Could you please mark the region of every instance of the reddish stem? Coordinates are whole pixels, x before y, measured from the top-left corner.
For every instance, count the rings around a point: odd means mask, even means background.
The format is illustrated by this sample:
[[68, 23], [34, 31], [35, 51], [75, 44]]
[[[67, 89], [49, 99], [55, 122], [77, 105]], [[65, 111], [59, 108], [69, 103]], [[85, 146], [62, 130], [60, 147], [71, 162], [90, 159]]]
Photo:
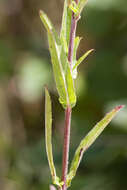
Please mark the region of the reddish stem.
[[[63, 154], [62, 171], [62, 180], [64, 183], [62, 187], [62, 190], [67, 190], [66, 180], [68, 169], [69, 150], [70, 140], [70, 136], [71, 120], [71, 108], [72, 107], [68, 106], [65, 111], [65, 119], [64, 136], [64, 141]], [[77, 17], [76, 19], [74, 13], [72, 13], [71, 27], [70, 36], [69, 47], [68, 56], [68, 60], [70, 64], [72, 70], [73, 53], [74, 45], [74, 43], [75, 38], [77, 23]], [[76, 1], [77, 4], [78, 2], [78, 0], [74, 0]]]
[[62, 190], [66, 190], [67, 189], [66, 184], [66, 178], [68, 170], [68, 166], [69, 152], [70, 136], [71, 119], [71, 108], [72, 107], [68, 106], [65, 111], [65, 120], [64, 135], [64, 143], [63, 152], [63, 156], [62, 171], [62, 180], [64, 183], [62, 187]]

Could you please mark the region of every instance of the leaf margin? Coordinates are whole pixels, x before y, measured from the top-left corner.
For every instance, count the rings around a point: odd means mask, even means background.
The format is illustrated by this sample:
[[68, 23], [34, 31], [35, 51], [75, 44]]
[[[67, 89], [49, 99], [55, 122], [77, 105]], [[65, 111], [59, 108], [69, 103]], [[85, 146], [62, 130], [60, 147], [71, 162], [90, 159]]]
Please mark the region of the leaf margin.
[[[72, 180], [75, 176], [80, 163], [83, 155], [86, 150], [92, 145], [97, 138], [102, 132], [110, 122], [116, 115], [124, 106], [125, 105], [121, 105], [114, 108], [114, 109], [105, 115], [103, 119], [98, 122], [91, 130], [81, 141], [77, 149], [76, 150], [72, 161], [71, 164], [69, 172], [67, 176], [67, 184], [69, 188], [70, 185]], [[95, 132], [97, 133], [96, 135], [94, 134], [94, 138], [93, 139], [93, 134], [91, 134]], [[102, 127], [101, 129], [101, 125], [102, 123]]]
[[47, 87], [45, 87], [45, 136], [46, 150], [49, 166], [51, 174], [53, 181], [55, 181], [56, 177], [56, 171], [53, 158], [52, 143], [52, 111], [51, 100]]

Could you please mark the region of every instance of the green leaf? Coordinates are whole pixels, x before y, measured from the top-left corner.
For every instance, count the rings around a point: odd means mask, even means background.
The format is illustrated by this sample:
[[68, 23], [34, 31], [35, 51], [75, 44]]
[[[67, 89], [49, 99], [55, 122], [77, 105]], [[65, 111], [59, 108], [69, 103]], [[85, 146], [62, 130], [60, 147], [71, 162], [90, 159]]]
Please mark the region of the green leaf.
[[56, 171], [53, 159], [52, 144], [52, 114], [51, 99], [48, 91], [46, 87], [45, 89], [45, 134], [46, 150], [47, 156], [49, 165], [52, 178], [53, 184], [54, 184], [60, 187], [63, 185], [63, 182], [61, 182], [59, 177], [57, 177], [56, 172]]
[[76, 96], [75, 92], [74, 83], [71, 70], [70, 65], [68, 61], [68, 58], [66, 52], [64, 50], [64, 44], [62, 44], [61, 53], [61, 62], [63, 67], [65, 79], [66, 83], [68, 96], [69, 104], [71, 107], [71, 108], [75, 106], [76, 102]]
[[85, 60], [89, 54], [95, 50], [93, 49], [92, 49], [88, 51], [81, 57], [79, 59], [74, 66], [72, 70], [74, 71], [81, 63], [83, 60], [84, 62], [84, 58]]
[[87, 2], [87, 0], [79, 0], [78, 7], [79, 13], [80, 15]]
[[[59, 94], [59, 100], [63, 107], [66, 108], [68, 104], [69, 105], [72, 107], [75, 105], [76, 101], [76, 97], [75, 93], [74, 84], [70, 68], [67, 57], [67, 53], [65, 52], [64, 43], [60, 41], [59, 43], [59, 39], [57, 35], [56, 37], [56, 33], [54, 28], [47, 16], [46, 14], [41, 11], [40, 13], [42, 22], [43, 22], [46, 29], [48, 33], [49, 48], [51, 56], [52, 63], [54, 76], [56, 84], [57, 89]], [[57, 42], [58, 40], [58, 44]]]
[[44, 13], [41, 9], [39, 13], [40, 15], [41, 21], [42, 21], [48, 33], [51, 33], [52, 32], [54, 37], [57, 44], [60, 45], [60, 40], [56, 31], [53, 25], [50, 20], [45, 13]]
[[60, 36], [61, 40], [63, 37], [66, 41], [67, 43], [67, 47], [69, 44], [70, 34], [71, 22], [72, 12], [69, 8], [70, 3], [71, 5], [71, 0], [65, 0], [64, 5], [63, 15], [62, 19], [62, 23]]
[[[82, 38], [77, 36], [74, 41], [74, 45], [73, 56], [73, 61], [77, 60], [76, 59], [76, 53], [80, 42]], [[72, 66], [74, 66], [73, 64]]]
[[67, 56], [68, 54], [68, 45], [66, 40], [65, 37], [62, 36], [61, 39], [61, 43], [65, 53], [66, 53]]
[[45, 87], [45, 135], [46, 149], [48, 160], [49, 165], [51, 174], [53, 181], [55, 181], [57, 177], [56, 174], [56, 172], [53, 159], [52, 146], [52, 116], [51, 101], [49, 93], [47, 89]]
[[96, 139], [102, 132], [109, 123], [113, 118], [120, 110], [120, 109], [124, 107], [123, 106], [119, 106], [115, 108], [112, 111], [107, 114], [106, 115], [102, 120], [95, 125], [95, 126], [87, 135], [81, 142], [76, 151], [73, 159], [71, 165], [69, 173], [67, 177], [67, 181], [69, 187], [71, 182], [71, 181], [74, 177], [76, 174], [76, 172], [81, 161], [82, 157], [84, 153], [93, 143]]
[[79, 11], [77, 3], [75, 1], [71, 1], [73, 2], [69, 5], [69, 7], [71, 10], [72, 11], [77, 15], [78, 13], [79, 15]]
[[62, 43], [62, 46], [60, 52], [60, 58], [62, 66], [64, 73], [64, 77], [66, 75], [68, 62], [67, 53], [66, 54], [64, 43]]
[[51, 55], [52, 63], [53, 67], [53, 71], [55, 79], [56, 85], [59, 95], [59, 100], [61, 104], [62, 104], [65, 109], [68, 104], [69, 106], [69, 101], [68, 96], [66, 84], [64, 73], [64, 70], [63, 72], [61, 61], [57, 52], [58, 47], [57, 47], [55, 42], [54, 39], [50, 33], [48, 34], [49, 46], [49, 47]]
[[72, 109], [75, 105], [76, 103], [76, 97], [74, 83], [71, 70], [69, 63], [67, 65], [66, 80], [68, 94], [69, 100], [69, 102]]
[[75, 92], [74, 83], [71, 70], [70, 65], [68, 61], [68, 59], [66, 53], [65, 54], [63, 47], [61, 50], [61, 62], [64, 69], [64, 74], [66, 83], [68, 96], [69, 104], [71, 107], [75, 107], [74, 106], [76, 103], [76, 96]]
[[54, 181], [53, 180], [53, 184], [58, 186], [59, 188], [60, 186], [60, 190], [61, 188], [64, 183], [62, 180], [61, 182], [59, 177], [56, 177]]
[[49, 48], [51, 56], [52, 63], [54, 76], [56, 84], [56, 87], [58, 91], [59, 95], [59, 100], [62, 105], [63, 105], [64, 109], [69, 103], [68, 95], [67, 90], [65, 78], [64, 73], [61, 62], [60, 57], [60, 48], [58, 43], [57, 42], [56, 38], [58, 39], [54, 33], [54, 30], [52, 31], [53, 28], [52, 25], [47, 16], [42, 10], [40, 13], [41, 19], [48, 33]]
[[[72, 68], [73, 68], [76, 63], [76, 55], [79, 44], [82, 38], [80, 37], [76, 37], [74, 41], [74, 45], [73, 56]], [[72, 70], [72, 74], [74, 80], [77, 76], [77, 68], [73, 69], [75, 70], [72, 69]]]

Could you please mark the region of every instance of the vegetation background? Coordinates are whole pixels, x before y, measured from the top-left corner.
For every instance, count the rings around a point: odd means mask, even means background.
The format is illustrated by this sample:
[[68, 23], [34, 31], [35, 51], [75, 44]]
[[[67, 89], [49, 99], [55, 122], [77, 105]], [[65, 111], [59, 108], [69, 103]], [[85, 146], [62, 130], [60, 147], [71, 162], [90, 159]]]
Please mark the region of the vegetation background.
[[[41, 9], [45, 11], [56, 27], [59, 32], [61, 21], [63, 5], [64, 0], [1, 0], [0, 3], [0, 190], [49, 190], [50, 174], [45, 150], [44, 135], [44, 84], [48, 85], [51, 94], [53, 105], [53, 140], [55, 161], [59, 175], [61, 170], [62, 145], [63, 141], [63, 126], [64, 112], [57, 99], [58, 96], [56, 92], [51, 65], [50, 57], [48, 49], [47, 36], [44, 28], [40, 20], [38, 12]], [[83, 12], [82, 17], [78, 24], [77, 35], [83, 36], [78, 53], [78, 57], [89, 49], [94, 48], [96, 51], [88, 57], [86, 61], [80, 66], [78, 78], [76, 82], [78, 98], [77, 105], [73, 110], [71, 134], [71, 148], [70, 159], [71, 159], [77, 146], [86, 133], [94, 126], [94, 124], [102, 118], [104, 114], [116, 105], [123, 104], [127, 105], [127, 0], [89, 0], [86, 7]], [[127, 108], [126, 106], [116, 117], [109, 126], [84, 156], [76, 177], [70, 189], [89, 190], [125, 190], [127, 186]]]

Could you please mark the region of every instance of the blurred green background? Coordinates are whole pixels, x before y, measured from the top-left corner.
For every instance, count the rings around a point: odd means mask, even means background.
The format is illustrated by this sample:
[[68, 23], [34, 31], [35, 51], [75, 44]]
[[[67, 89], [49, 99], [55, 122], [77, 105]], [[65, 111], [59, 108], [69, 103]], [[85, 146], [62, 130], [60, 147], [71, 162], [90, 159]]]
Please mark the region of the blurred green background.
[[[62, 155], [64, 110], [60, 106], [53, 78], [50, 57], [48, 49], [47, 36], [38, 14], [39, 9], [43, 9], [51, 19], [58, 31], [60, 30], [60, 26], [63, 6], [63, 0], [0, 0], [0, 190], [48, 190], [51, 179], [46, 156], [44, 138], [44, 85], [47, 84], [51, 94], [53, 106], [53, 143], [55, 162], [58, 174], [61, 175], [61, 159]], [[70, 161], [72, 158], [76, 147], [87, 132], [102, 118], [104, 114], [115, 106], [121, 104], [127, 105], [127, 0], [88, 0], [88, 4], [82, 14], [82, 18], [79, 22], [76, 35], [83, 36], [78, 52], [78, 57], [88, 50], [94, 48], [95, 50], [80, 67], [78, 78], [76, 81], [78, 102], [76, 106], [73, 110], [72, 120]], [[78, 190], [123, 190], [127, 189], [127, 107], [125, 107], [117, 116], [94, 144], [87, 152], [84, 156], [76, 177], [70, 189]]]

